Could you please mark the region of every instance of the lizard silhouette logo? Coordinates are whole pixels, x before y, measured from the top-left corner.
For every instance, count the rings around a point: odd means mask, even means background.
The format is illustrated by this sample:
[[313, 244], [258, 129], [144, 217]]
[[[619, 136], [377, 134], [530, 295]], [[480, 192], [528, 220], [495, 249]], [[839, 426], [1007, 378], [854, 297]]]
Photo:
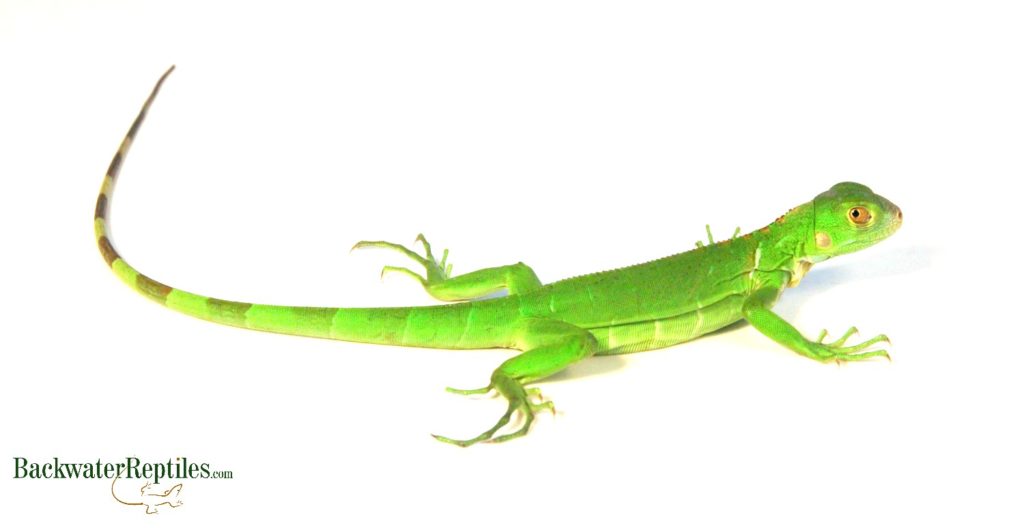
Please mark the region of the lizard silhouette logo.
[[157, 514], [161, 506], [167, 506], [171, 508], [177, 508], [184, 504], [180, 497], [183, 484], [179, 483], [171, 486], [162, 491], [157, 491], [156, 484], [147, 480], [145, 485], [140, 488], [136, 496], [121, 498], [115, 488], [120, 476], [120, 472], [111, 482], [111, 493], [114, 499], [125, 506], [145, 506], [145, 514]]

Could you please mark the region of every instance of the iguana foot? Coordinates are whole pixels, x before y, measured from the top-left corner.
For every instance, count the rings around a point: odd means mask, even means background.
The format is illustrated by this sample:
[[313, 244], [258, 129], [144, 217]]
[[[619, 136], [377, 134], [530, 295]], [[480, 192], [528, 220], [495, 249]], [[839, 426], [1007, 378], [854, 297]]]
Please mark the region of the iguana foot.
[[353, 246], [352, 250], [368, 247], [386, 248], [398, 251], [419, 263], [425, 268], [426, 273], [425, 277], [405, 267], [389, 266], [384, 266], [381, 273], [382, 277], [389, 272], [398, 272], [409, 276], [417, 280], [428, 290], [434, 285], [442, 283], [451, 276], [452, 265], [447, 263], [448, 249], [444, 250], [441, 260], [437, 261], [432, 253], [432, 249], [422, 233], [414, 240], [423, 244], [425, 251], [425, 257], [402, 245], [383, 241], [360, 241]]
[[824, 340], [827, 335], [827, 330], [822, 330], [817, 341], [813, 345], [810, 350], [811, 356], [821, 362], [835, 361], [837, 363], [863, 360], [875, 357], [884, 357], [891, 361], [891, 358], [886, 350], [874, 350], [865, 352], [861, 351], [879, 342], [892, 343], [884, 333], [856, 345], [844, 346], [847, 340], [859, 331], [855, 327], [851, 327], [847, 332], [831, 343], [825, 343]]
[[[555, 413], [553, 401], [544, 401], [538, 388], [524, 388], [520, 382], [503, 374], [495, 373], [492, 380], [492, 384], [485, 388], [468, 390], [447, 389], [451, 392], [462, 394], [477, 394], [487, 392], [494, 388], [508, 400], [508, 407], [506, 411], [494, 426], [476, 437], [464, 440], [454, 439], [436, 434], [431, 435], [436, 439], [443, 442], [465, 447], [481, 442], [502, 442], [523, 436], [527, 433], [534, 419], [535, 412], [545, 410]], [[510, 422], [513, 415], [517, 410], [521, 413], [524, 420], [522, 426], [514, 432], [494, 437], [495, 433]]]
[[389, 272], [396, 272], [415, 278], [433, 298], [444, 301], [460, 301], [480, 298], [504, 290], [511, 294], [525, 293], [540, 288], [541, 284], [535, 273], [529, 267], [522, 263], [478, 270], [455, 277], [451, 275], [452, 265], [447, 263], [448, 249], [444, 250], [440, 261], [436, 260], [432, 253], [431, 246], [421, 233], [415, 240], [423, 244], [426, 256], [422, 256], [402, 245], [380, 241], [361, 241], [351, 248], [378, 247], [399, 251], [423, 266], [427, 272], [425, 277], [407, 268], [392, 266], [385, 266], [382, 271], [382, 276]]

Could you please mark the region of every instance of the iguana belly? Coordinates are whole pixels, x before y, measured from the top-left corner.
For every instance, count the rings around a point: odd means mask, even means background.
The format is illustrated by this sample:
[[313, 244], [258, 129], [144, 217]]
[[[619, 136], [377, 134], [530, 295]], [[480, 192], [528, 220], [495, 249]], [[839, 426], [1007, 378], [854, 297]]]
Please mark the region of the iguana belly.
[[666, 318], [589, 329], [599, 342], [598, 355], [612, 355], [638, 352], [666, 347], [690, 340], [728, 325], [742, 318], [742, 306], [745, 296], [741, 294], [735, 294], [726, 297], [713, 304], [701, 307], [686, 313]]

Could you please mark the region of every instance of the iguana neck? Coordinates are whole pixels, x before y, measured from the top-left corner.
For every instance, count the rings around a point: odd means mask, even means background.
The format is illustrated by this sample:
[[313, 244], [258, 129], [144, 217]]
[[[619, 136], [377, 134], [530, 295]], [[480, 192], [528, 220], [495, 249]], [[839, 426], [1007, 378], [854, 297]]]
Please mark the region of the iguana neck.
[[788, 287], [795, 287], [815, 262], [807, 255], [806, 248], [808, 243], [813, 244], [814, 220], [813, 200], [793, 208], [765, 227], [756, 232], [761, 253], [761, 264], [758, 268], [763, 271], [786, 271], [789, 275]]

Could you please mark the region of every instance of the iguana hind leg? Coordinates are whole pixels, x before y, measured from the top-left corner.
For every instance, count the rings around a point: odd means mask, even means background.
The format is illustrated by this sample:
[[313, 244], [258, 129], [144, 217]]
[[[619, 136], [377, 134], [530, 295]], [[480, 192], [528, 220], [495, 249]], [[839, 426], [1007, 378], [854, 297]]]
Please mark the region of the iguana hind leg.
[[[538, 389], [524, 387], [524, 384], [549, 376], [580, 360], [593, 355], [597, 347], [597, 341], [590, 332], [570, 324], [558, 321], [542, 319], [528, 319], [522, 323], [517, 346], [525, 352], [504, 362], [492, 375], [490, 384], [486, 388], [467, 391], [449, 390], [454, 392], [471, 394], [485, 392], [494, 389], [509, 402], [507, 410], [493, 427], [473, 438], [465, 440], [458, 440], [438, 435], [432, 435], [440, 441], [465, 447], [482, 441], [502, 442], [526, 435], [534, 419], [535, 412], [543, 410], [554, 410], [553, 402], [542, 400]], [[509, 423], [517, 411], [523, 416], [523, 425], [514, 432], [495, 437], [496, 432]], [[538, 403], [530, 398], [538, 398]]]
[[430, 245], [421, 233], [416, 240], [424, 245], [425, 257], [402, 245], [381, 241], [360, 241], [352, 249], [371, 247], [387, 248], [400, 252], [422, 265], [427, 273], [425, 277], [405, 267], [385, 266], [382, 271], [382, 275], [389, 272], [396, 272], [412, 277], [421, 283], [428, 294], [441, 301], [460, 301], [479, 298], [504, 289], [511, 294], [525, 293], [541, 287], [541, 283], [532, 269], [522, 263], [483, 269], [453, 277], [451, 275], [452, 265], [447, 263], [448, 249], [444, 250], [440, 262], [435, 259]]

